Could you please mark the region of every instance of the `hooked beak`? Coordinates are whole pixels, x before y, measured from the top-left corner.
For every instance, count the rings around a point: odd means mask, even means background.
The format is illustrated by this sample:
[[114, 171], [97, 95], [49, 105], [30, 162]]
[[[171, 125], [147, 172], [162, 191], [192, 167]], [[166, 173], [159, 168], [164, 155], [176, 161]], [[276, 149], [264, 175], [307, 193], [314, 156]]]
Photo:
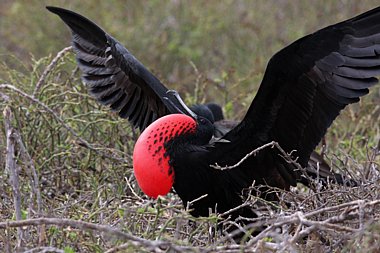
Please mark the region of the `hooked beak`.
[[[187, 115], [191, 117], [196, 120], [197, 120], [198, 116], [184, 103], [177, 91], [173, 90], [169, 90], [165, 93], [169, 96], [163, 97], [165, 103], [168, 107], [171, 112], [174, 113], [179, 113]], [[169, 97], [170, 95], [172, 98], [171, 100]]]

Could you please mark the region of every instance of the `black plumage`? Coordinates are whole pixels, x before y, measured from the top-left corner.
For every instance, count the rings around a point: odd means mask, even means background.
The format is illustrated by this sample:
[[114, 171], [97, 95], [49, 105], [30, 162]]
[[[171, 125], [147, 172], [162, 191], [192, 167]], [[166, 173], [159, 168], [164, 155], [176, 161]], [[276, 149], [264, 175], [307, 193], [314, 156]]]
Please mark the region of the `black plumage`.
[[[174, 95], [118, 42], [90, 21], [76, 13], [56, 7], [48, 7], [49, 10], [59, 15], [71, 29], [73, 34], [73, 42], [79, 66], [83, 72], [83, 80], [88, 86], [91, 94], [100, 102], [109, 106], [142, 130], [156, 119], [171, 113], [185, 113], [193, 117], [196, 122], [196, 132], [182, 132], [166, 142], [161, 146], [166, 150], [165, 155], [170, 157], [170, 171], [174, 170], [174, 188], [186, 206], [189, 202], [202, 196], [207, 195], [192, 204], [192, 214], [196, 216], [208, 216], [209, 208], [224, 212], [241, 204], [243, 200], [241, 196], [244, 189], [250, 187], [255, 180], [255, 185], [267, 185], [287, 189], [299, 182], [307, 184], [309, 180], [302, 177], [302, 172], [284, 160], [276, 149], [264, 149], [256, 155], [248, 158], [235, 169], [222, 171], [209, 167], [217, 163], [221, 166], [235, 165], [249, 152], [271, 141], [276, 141], [287, 152], [303, 167], [307, 167], [312, 152], [340, 111], [347, 105], [359, 101], [360, 97], [368, 93], [368, 88], [377, 83], [376, 76], [380, 74], [380, 8], [374, 9], [353, 18], [325, 28], [297, 40], [274, 55], [270, 60], [260, 87], [243, 120], [223, 136], [223, 141], [208, 143], [209, 131], [205, 128], [214, 126], [205, 122], [205, 117], [191, 115], [178, 98]], [[250, 213], [246, 207], [235, 212], [235, 216]]]

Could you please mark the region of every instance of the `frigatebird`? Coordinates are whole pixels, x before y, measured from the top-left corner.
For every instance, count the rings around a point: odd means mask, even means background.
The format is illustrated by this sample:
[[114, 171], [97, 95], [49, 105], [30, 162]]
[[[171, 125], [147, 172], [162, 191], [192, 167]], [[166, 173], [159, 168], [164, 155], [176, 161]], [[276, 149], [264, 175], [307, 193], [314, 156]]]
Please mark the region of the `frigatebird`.
[[[72, 33], [72, 43], [83, 80], [92, 96], [101, 103], [109, 106], [123, 118], [127, 118], [135, 126], [143, 130], [135, 146], [133, 157], [133, 162], [136, 179], [143, 192], [153, 198], [166, 194], [173, 188], [186, 206], [191, 203], [191, 214], [195, 216], [208, 216], [210, 211], [225, 212], [240, 205], [244, 200], [244, 192], [253, 185], [266, 185], [288, 190], [299, 182], [305, 183], [304, 171], [283, 158], [277, 148], [266, 148], [242, 161], [242, 158], [255, 149], [273, 141], [277, 142], [301, 167], [307, 167], [311, 154], [333, 121], [346, 106], [359, 101], [360, 97], [367, 94], [369, 88], [378, 82], [376, 76], [380, 74], [380, 7], [374, 9], [352, 18], [319, 30], [295, 41], [278, 52], [269, 61], [261, 85], [244, 118], [218, 141], [213, 138], [214, 126], [207, 118], [195, 114], [185, 105], [177, 93], [168, 89], [133, 56], [122, 44], [91, 21], [84, 17], [69, 10], [55, 7], [46, 7], [52, 12], [58, 15], [69, 27]], [[236, 168], [223, 170], [214, 168], [216, 164], [223, 167], [239, 164]], [[236, 216], [247, 212], [247, 206], [235, 212]]]

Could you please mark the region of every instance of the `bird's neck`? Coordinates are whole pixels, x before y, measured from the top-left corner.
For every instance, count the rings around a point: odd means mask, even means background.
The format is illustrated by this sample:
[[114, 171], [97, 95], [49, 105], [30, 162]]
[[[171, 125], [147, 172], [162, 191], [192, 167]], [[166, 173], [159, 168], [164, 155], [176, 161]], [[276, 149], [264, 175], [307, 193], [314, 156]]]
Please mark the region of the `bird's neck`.
[[175, 137], [164, 144], [164, 147], [166, 151], [166, 155], [168, 155], [170, 159], [170, 163], [173, 163], [178, 156], [190, 152], [204, 151], [206, 146], [211, 138], [206, 138], [198, 133], [196, 132], [188, 132], [176, 137]]

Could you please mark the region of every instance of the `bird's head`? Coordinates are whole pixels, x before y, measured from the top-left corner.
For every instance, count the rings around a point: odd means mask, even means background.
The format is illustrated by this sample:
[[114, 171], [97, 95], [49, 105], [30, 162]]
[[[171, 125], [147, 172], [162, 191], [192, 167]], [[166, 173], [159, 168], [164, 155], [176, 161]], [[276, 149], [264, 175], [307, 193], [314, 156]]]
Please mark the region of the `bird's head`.
[[175, 179], [175, 175], [173, 165], [173, 158], [176, 152], [183, 152], [188, 145], [197, 146], [204, 145], [208, 143], [212, 137], [214, 129], [212, 123], [207, 119], [203, 117], [192, 117], [182, 114], [171, 114], [158, 119], [146, 128], [140, 136], [135, 145], [133, 155], [133, 164], [135, 176], [140, 187], [145, 194], [156, 199], [160, 195], [165, 195], [170, 191]]

